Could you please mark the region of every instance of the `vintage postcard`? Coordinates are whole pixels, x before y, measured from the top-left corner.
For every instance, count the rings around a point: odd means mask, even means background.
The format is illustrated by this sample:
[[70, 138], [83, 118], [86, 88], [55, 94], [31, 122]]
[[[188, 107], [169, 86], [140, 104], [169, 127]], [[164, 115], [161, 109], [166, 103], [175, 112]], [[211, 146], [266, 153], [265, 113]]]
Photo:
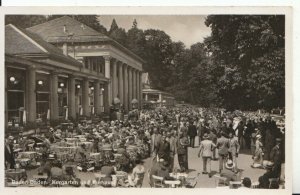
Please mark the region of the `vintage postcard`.
[[275, 8], [271, 7], [98, 7], [66, 8], [43, 7], [15, 7], [1, 9], [1, 41], [1, 75], [1, 102], [2, 150], [1, 165], [2, 169], [1, 188], [5, 193], [50, 193], [53, 188], [56, 192], [107, 193], [113, 188], [114, 192], [139, 193], [150, 193], [157, 188], [168, 188], [168, 192], [203, 193], [207, 192], [287, 194], [291, 193], [292, 173], [291, 169], [292, 103], [292, 75], [291, 47], [292, 37], [292, 9], [288, 7]]

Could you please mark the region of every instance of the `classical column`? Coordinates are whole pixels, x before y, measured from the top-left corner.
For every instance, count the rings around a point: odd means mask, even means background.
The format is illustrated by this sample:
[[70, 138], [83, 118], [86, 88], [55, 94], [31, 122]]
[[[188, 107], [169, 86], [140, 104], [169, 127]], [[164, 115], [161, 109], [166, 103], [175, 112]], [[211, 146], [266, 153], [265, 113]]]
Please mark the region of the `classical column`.
[[28, 109], [27, 107], [28, 117], [28, 122], [34, 122], [35, 124], [36, 118], [36, 72], [35, 68], [31, 67], [27, 69], [27, 77], [28, 81], [27, 86], [27, 101]]
[[133, 98], [132, 93], [133, 95], [133, 89], [132, 74], [132, 68], [128, 66], [128, 78], [129, 76], [128, 81], [128, 89], [129, 87], [128, 91], [129, 95], [128, 96], [129, 100], [128, 98], [129, 108], [130, 111], [132, 107], [131, 102]]
[[129, 94], [128, 89], [129, 91], [128, 84], [128, 67], [125, 63], [124, 66], [124, 83], [123, 81], [124, 87], [124, 106], [125, 112], [128, 112], [129, 108], [129, 103], [128, 105], [129, 99]]
[[56, 72], [52, 72], [50, 76], [50, 80], [51, 84], [50, 83], [51, 88], [50, 95], [50, 119], [53, 120], [57, 120], [59, 118], [58, 109], [58, 73]]
[[109, 89], [108, 91], [109, 87], [109, 83], [107, 82], [105, 83], [104, 84], [103, 99], [104, 111], [105, 113], [109, 113], [110, 109], [109, 98]]
[[105, 111], [103, 110], [104, 108], [104, 97], [105, 99], [104, 95], [105, 91], [105, 87], [103, 83], [101, 83], [100, 86], [100, 90], [99, 94], [100, 98], [100, 106], [99, 110], [100, 108], [99, 113], [100, 114]]
[[111, 105], [112, 101], [112, 85], [110, 73], [110, 61], [111, 57], [109, 56], [104, 56], [105, 62], [105, 77], [109, 79], [108, 82], [107, 86], [104, 88], [107, 88], [107, 90], [105, 90], [105, 94], [107, 94], [107, 99], [104, 101], [108, 101], [107, 104], [105, 103], [106, 106], [108, 106], [108, 108], [105, 108], [106, 111], [109, 111], [109, 107]]
[[140, 108], [144, 107], [143, 106], [143, 83], [142, 74], [144, 73], [140, 72], [140, 103], [141, 101]]
[[69, 75], [68, 84], [68, 105], [69, 117], [74, 118], [72, 119], [76, 119], [76, 115], [75, 98], [75, 79], [73, 75]]
[[99, 80], [95, 80], [94, 85], [94, 111], [95, 115], [97, 115], [101, 113], [100, 106], [100, 82]]
[[117, 70], [117, 60], [114, 60], [113, 65], [113, 76], [112, 80], [113, 84], [113, 97], [112, 97], [113, 99], [117, 97], [118, 95], [118, 85]]
[[90, 116], [89, 99], [89, 82], [87, 78], [84, 78], [83, 81], [82, 96], [82, 103], [83, 115], [88, 116]]
[[134, 69], [132, 70], [133, 84], [133, 96], [132, 94], [133, 98], [133, 99], [137, 99], [137, 94], [136, 96], [137, 92], [136, 77], [136, 70]]
[[137, 89], [136, 87], [137, 91], [136, 90], [137, 95], [136, 93], [137, 98], [136, 98], [139, 102], [139, 109], [141, 105], [141, 99], [140, 92], [141, 94], [140, 81], [140, 71], [137, 70], [136, 73], [136, 81]]
[[123, 64], [121, 61], [119, 64], [119, 70], [118, 68], [119, 72], [119, 76], [118, 81], [119, 83], [118, 84], [119, 98], [121, 102], [121, 104], [125, 105], [124, 104], [124, 94], [123, 96], [124, 91], [123, 82], [124, 84], [123, 77]]

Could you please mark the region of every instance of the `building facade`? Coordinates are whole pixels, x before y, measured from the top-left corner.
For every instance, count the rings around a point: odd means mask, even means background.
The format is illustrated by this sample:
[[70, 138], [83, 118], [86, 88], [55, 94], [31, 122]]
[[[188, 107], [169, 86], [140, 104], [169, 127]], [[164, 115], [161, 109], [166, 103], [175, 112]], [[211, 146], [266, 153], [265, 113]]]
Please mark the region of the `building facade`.
[[5, 63], [6, 77], [5, 81], [6, 91], [6, 107], [5, 111], [7, 124], [18, 123], [43, 121], [47, 120], [70, 119], [75, 119], [81, 116], [89, 116], [98, 115], [104, 112], [108, 113], [112, 104], [114, 98], [118, 98], [127, 113], [131, 108], [131, 101], [136, 98], [139, 102], [139, 106], [141, 106], [142, 96], [142, 66], [143, 60], [118, 43], [81, 23], [69, 17], [63, 17], [26, 29], [20, 29], [12, 25], [7, 25], [5, 31]]
[[151, 88], [151, 84], [150, 82], [148, 73], [143, 73], [142, 78], [143, 88], [142, 92], [143, 96], [143, 102], [144, 106], [159, 107], [165, 106], [166, 107], [171, 107], [175, 105], [175, 99], [173, 95], [169, 93], [159, 90]]

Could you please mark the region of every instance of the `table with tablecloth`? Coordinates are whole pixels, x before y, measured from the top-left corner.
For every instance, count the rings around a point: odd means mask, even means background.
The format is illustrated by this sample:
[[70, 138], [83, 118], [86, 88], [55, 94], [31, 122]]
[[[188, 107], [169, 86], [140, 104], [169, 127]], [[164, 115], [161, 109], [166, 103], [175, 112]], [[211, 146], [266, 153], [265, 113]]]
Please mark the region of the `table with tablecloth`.
[[30, 165], [36, 165], [37, 154], [38, 156], [37, 152], [31, 151], [27, 151], [25, 152], [19, 152], [17, 157], [16, 159], [16, 163], [21, 165], [21, 167], [26, 167]]

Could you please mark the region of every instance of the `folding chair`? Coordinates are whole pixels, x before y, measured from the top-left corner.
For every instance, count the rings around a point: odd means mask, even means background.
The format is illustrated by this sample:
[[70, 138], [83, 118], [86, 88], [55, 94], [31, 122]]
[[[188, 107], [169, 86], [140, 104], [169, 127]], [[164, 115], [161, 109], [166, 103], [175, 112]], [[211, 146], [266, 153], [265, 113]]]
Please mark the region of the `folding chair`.
[[153, 187], [161, 188], [165, 187], [163, 181], [164, 180], [163, 177], [159, 177], [159, 176], [152, 175], [153, 183]]
[[180, 186], [181, 182], [180, 180], [173, 180], [175, 181], [171, 180], [165, 180], [164, 183], [167, 187], [171, 188], [175, 188]]

